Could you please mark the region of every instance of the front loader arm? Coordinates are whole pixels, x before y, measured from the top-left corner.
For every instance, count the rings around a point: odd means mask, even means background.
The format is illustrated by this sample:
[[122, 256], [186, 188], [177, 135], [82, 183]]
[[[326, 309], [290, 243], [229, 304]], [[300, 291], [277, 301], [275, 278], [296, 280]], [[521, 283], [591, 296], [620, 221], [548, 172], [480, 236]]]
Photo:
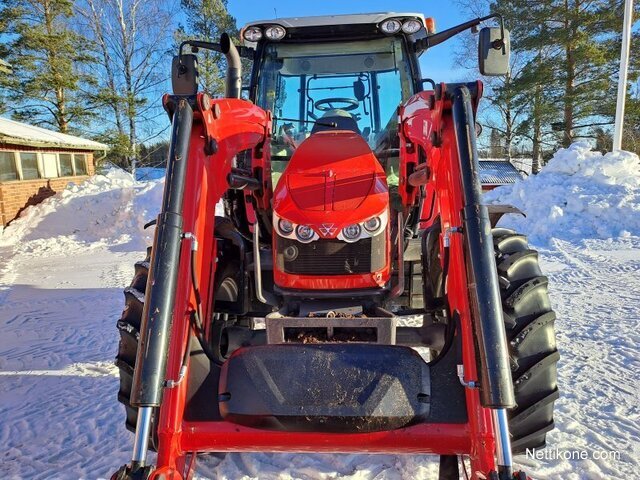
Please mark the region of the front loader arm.
[[145, 461], [147, 432], [141, 423], [153, 409], [162, 405], [158, 424], [159, 463], [176, 469], [175, 460], [185, 402], [188, 367], [183, 361], [191, 336], [193, 315], [200, 310], [205, 331], [213, 304], [212, 286], [216, 267], [215, 206], [228, 189], [234, 158], [238, 153], [251, 149], [255, 157], [257, 151], [269, 151], [270, 114], [247, 101], [238, 99], [211, 100], [205, 93], [192, 96], [165, 96], [162, 102], [172, 118], [172, 131], [162, 209], [158, 219], [141, 328], [131, 401], [140, 411], [135, 441], [139, 444], [133, 460]]
[[488, 474], [494, 470], [504, 476], [512, 468], [505, 409], [514, 406], [514, 397], [498, 285], [488, 211], [481, 201], [474, 115], [483, 86], [478, 82], [473, 84], [452, 85], [440, 84], [435, 90], [418, 93], [400, 108], [399, 130], [401, 150], [399, 192], [406, 209], [415, 208], [420, 188], [435, 192], [431, 205], [425, 205], [421, 218], [425, 218], [425, 211], [431, 212], [430, 219], [440, 218], [441, 230], [439, 246], [441, 262], [448, 264], [444, 271], [447, 309], [451, 318], [459, 318], [459, 335], [462, 347], [463, 378], [467, 385], [466, 394], [472, 446], [471, 452], [472, 470]]

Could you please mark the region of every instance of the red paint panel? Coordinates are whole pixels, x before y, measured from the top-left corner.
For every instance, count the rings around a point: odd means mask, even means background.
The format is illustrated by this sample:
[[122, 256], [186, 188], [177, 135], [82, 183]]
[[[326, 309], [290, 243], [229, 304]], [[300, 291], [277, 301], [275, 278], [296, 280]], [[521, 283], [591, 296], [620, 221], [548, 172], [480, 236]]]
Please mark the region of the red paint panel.
[[326, 172], [318, 173], [301, 173], [294, 175], [285, 175], [287, 189], [293, 203], [301, 210], [308, 210], [323, 211], [327, 210], [327, 191], [328, 176]]
[[[349, 131], [323, 132], [312, 135], [301, 144], [293, 155], [283, 174], [286, 180], [279, 182], [274, 192], [273, 210], [280, 216], [297, 224], [318, 225], [329, 222], [335, 224], [339, 232], [344, 226], [362, 221], [379, 214], [388, 207], [388, 190], [385, 173], [377, 159], [361, 136]], [[335, 211], [345, 212], [336, 216]]]
[[[205, 330], [213, 301], [211, 288], [215, 271], [216, 244], [214, 233], [215, 220], [214, 206], [228, 189], [227, 176], [231, 169], [233, 157], [239, 152], [256, 147], [261, 142], [267, 141], [270, 128], [270, 117], [268, 113], [245, 100], [225, 99], [212, 101], [209, 108], [204, 108], [202, 93], [198, 97], [199, 110], [194, 109], [194, 118], [188, 159], [183, 213], [183, 231], [195, 233], [200, 245], [196, 257], [196, 276], [201, 287], [202, 302], [205, 313]], [[190, 242], [183, 242], [178, 275], [178, 286], [176, 294], [166, 372], [166, 379], [177, 379], [188, 337], [190, 312], [195, 309], [195, 296], [190, 278]], [[188, 382], [181, 382], [177, 387], [165, 389], [158, 422], [158, 468], [176, 469], [183, 460], [184, 454], [179, 445]], [[216, 140], [218, 148], [215, 154], [208, 156], [204, 153], [204, 140], [208, 136]]]
[[338, 211], [350, 210], [355, 209], [361, 206], [374, 187], [376, 179], [376, 174], [371, 172], [363, 171], [355, 171], [351, 172], [341, 172], [336, 174], [333, 179], [333, 187], [332, 204], [333, 210]]
[[[435, 192], [435, 197], [426, 202], [424, 208], [429, 208], [429, 212], [423, 210], [422, 217], [430, 223], [439, 215], [443, 232], [449, 227], [462, 227], [463, 198], [460, 169], [451, 116], [451, 105], [446, 96], [446, 85], [442, 84], [438, 98], [431, 92], [418, 93], [406, 103], [400, 114], [401, 175], [400, 192], [406, 206], [415, 203], [416, 190], [403, 181], [413, 162], [417, 161], [417, 147], [424, 149], [430, 174], [426, 188], [426, 192]], [[478, 380], [478, 374], [474, 342], [474, 333], [469, 295], [469, 284], [466, 271], [466, 256], [462, 234], [452, 234], [450, 240], [449, 254], [450, 258], [449, 273], [446, 286], [450, 310], [459, 314], [461, 327], [459, 333], [462, 344], [462, 354], [466, 380]], [[491, 419], [491, 410], [481, 407], [478, 390], [469, 389], [465, 390], [469, 421], [470, 457], [473, 479], [480, 479], [479, 472], [485, 474], [496, 468], [495, 455], [495, 439]], [[440, 259], [445, 258], [441, 234], [440, 241]], [[477, 90], [482, 91], [481, 84]], [[413, 146], [408, 150], [407, 145]]]
[[274, 267], [274, 282], [279, 286], [283, 288], [312, 290], [330, 290], [379, 288], [388, 282], [390, 278], [390, 269], [388, 265], [385, 268], [377, 272], [361, 274], [321, 276], [323, 275], [302, 275], [285, 273]]
[[344, 434], [309, 432], [287, 432], [259, 430], [225, 422], [184, 422], [180, 445], [182, 451], [251, 452], [255, 451], [290, 452], [350, 453], [354, 452], [404, 454], [436, 453], [441, 454], [461, 454], [470, 452], [469, 430], [467, 424], [421, 424], [396, 430], [356, 434]]

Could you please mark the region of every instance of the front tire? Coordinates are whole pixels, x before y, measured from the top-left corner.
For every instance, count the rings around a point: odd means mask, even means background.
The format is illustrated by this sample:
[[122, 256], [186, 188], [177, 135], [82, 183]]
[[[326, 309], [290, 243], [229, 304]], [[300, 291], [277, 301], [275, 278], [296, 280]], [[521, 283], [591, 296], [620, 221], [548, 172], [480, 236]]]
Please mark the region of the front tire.
[[[152, 247], [148, 247], [146, 259], [136, 263], [134, 277], [129, 287], [124, 289], [125, 301], [125, 306], [121, 316], [117, 323], [117, 328], [120, 334], [120, 340], [115, 363], [119, 370], [120, 384], [118, 395], [118, 401], [124, 405], [126, 414], [125, 426], [129, 431], [135, 432], [138, 414], [138, 409], [132, 406], [130, 402], [135, 365], [140, 336], [140, 331], [151, 257]], [[219, 262], [214, 281], [215, 298], [228, 302], [237, 301], [238, 287], [235, 278], [238, 268], [237, 262], [231, 261], [227, 263]], [[226, 325], [235, 322], [235, 318], [230, 318], [226, 315], [215, 315], [212, 323], [210, 347], [220, 362], [226, 360], [226, 340], [224, 329]], [[154, 449], [157, 444], [157, 434], [154, 414], [152, 421], [150, 448]], [[196, 395], [194, 390], [187, 395], [187, 402], [191, 401], [191, 395]]]
[[556, 316], [551, 307], [548, 292], [548, 280], [540, 270], [537, 251], [530, 249], [526, 237], [508, 229], [498, 228], [493, 230], [494, 245], [512, 373], [517, 406], [509, 411], [509, 422], [513, 454], [522, 454], [528, 449], [545, 447], [546, 434], [554, 428], [554, 403], [559, 397], [557, 382], [557, 362], [560, 356], [556, 346], [554, 323]]
[[[115, 363], [119, 370], [120, 386], [118, 394], [118, 401], [124, 405], [126, 414], [125, 426], [129, 431], [135, 432], [138, 413], [138, 409], [130, 405], [130, 399], [141, 325], [146, 289], [151, 257], [151, 248], [147, 248], [147, 258], [136, 263], [134, 277], [129, 287], [124, 289], [125, 305], [120, 318], [117, 322], [117, 326], [120, 336], [120, 340]], [[151, 446], [155, 445], [154, 441], [156, 434], [154, 417], [152, 424], [152, 439]]]

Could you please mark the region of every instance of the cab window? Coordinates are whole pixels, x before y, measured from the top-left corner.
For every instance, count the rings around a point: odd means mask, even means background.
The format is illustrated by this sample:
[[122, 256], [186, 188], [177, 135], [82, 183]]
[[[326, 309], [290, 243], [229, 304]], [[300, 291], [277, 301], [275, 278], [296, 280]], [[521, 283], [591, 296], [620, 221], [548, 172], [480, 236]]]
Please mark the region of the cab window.
[[410, 68], [403, 49], [402, 40], [396, 36], [367, 41], [290, 44], [271, 43], [265, 47], [258, 79], [257, 104], [273, 113], [273, 132], [271, 145], [272, 167], [277, 177], [299, 144], [315, 132], [330, 129], [345, 129], [355, 131], [365, 139], [375, 153], [389, 147], [389, 138], [396, 138], [397, 124], [397, 107], [412, 95], [412, 86]]

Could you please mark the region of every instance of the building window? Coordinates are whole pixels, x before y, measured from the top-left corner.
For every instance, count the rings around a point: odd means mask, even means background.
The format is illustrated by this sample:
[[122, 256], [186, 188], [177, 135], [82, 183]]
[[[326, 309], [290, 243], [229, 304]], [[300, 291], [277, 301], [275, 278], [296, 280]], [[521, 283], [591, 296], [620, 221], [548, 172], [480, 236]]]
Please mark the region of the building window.
[[40, 178], [38, 167], [37, 154], [30, 152], [20, 152], [20, 158], [22, 174], [22, 179], [25, 180], [36, 179]]
[[59, 156], [59, 172], [60, 176], [73, 176], [72, 155], [70, 154], [65, 154], [61, 153]]
[[86, 160], [86, 155], [84, 154], [73, 154], [74, 162], [75, 175], [87, 175]]
[[15, 160], [15, 156], [14, 152], [0, 151], [0, 182], [6, 181], [19, 180], [18, 172], [16, 166]]
[[41, 154], [43, 165], [43, 174], [44, 178], [53, 178], [58, 177], [57, 159], [57, 155], [54, 153], [43, 153]]

